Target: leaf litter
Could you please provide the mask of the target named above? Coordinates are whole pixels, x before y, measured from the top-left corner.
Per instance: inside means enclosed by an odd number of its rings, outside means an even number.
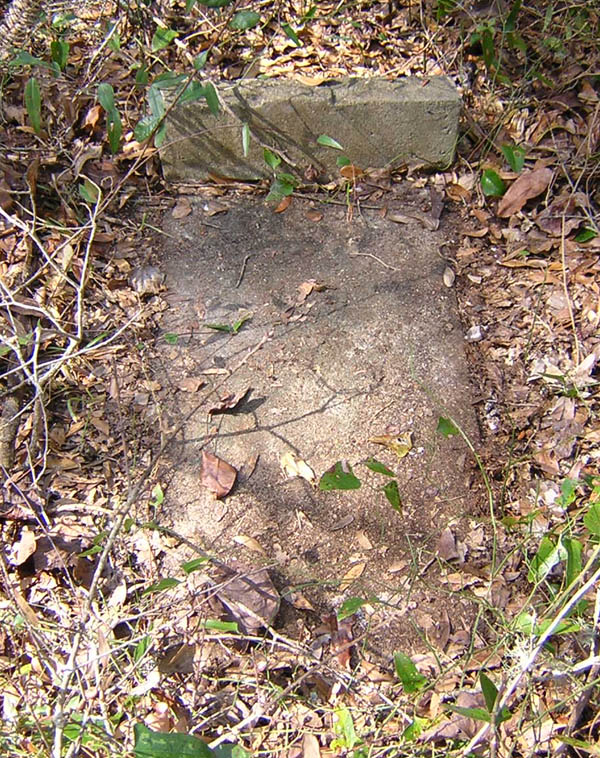
[[[450,253],[466,330],[478,330],[468,349],[480,380],[481,415],[488,432],[483,455],[490,474],[500,476],[504,460],[495,452],[511,445],[514,454],[522,456],[518,478],[509,471],[506,516],[542,531],[562,527],[565,511],[561,483],[569,476],[583,488],[586,476],[597,474],[598,416],[598,263],[597,192],[585,183],[599,140],[596,82],[590,73],[597,60],[584,35],[574,38],[568,55],[561,55],[561,29],[554,10],[545,16],[558,32],[550,46],[536,15],[523,8],[530,24],[527,42],[550,76],[520,83],[523,93],[543,104],[500,117],[510,96],[488,76],[496,65],[483,32],[482,51],[461,41],[458,9],[423,30],[409,4],[320,15],[291,34],[270,22],[248,35],[223,40],[218,73],[232,80],[241,75],[253,45],[273,53],[259,56],[258,74],[294,76],[312,85],[343,74],[455,74],[463,90],[468,124],[461,144],[461,166],[430,178],[437,191],[461,209],[464,224]],[[156,383],[142,387],[150,362],[135,344],[154,349],[153,318],[166,307],[159,274],[135,273],[156,262],[140,251],[151,246],[151,236],[123,219],[104,218],[87,239],[70,199],[58,191],[52,224],[43,227],[43,243],[50,266],[41,265],[24,229],[2,215],[3,281],[14,297],[3,295],[2,324],[24,349],[35,336],[36,353],[46,361],[65,346],[77,313],[77,294],[70,277],[86,271],[86,243],[95,260],[85,299],[85,324],[91,350],[63,364],[52,386],[55,401],[46,407],[16,390],[20,415],[1,456],[8,473],[0,512],[4,545],[12,546],[0,608],[5,623],[15,607],[32,627],[75,629],[80,621],[77,602],[66,594],[72,580],[89,589],[97,557],[76,558],[85,549],[103,548],[104,532],[127,490],[127,467],[150,465],[152,449],[173,427],[158,411],[166,390]],[[119,599],[87,618],[86,643],[92,657],[111,640],[137,639],[136,655],[144,664],[152,659],[140,643],[149,639],[150,653],[162,655],[174,633],[200,642],[178,648],[186,662],[163,664],[163,676],[201,671],[192,691],[174,698],[152,670],[144,681],[133,664],[126,672],[148,725],[163,732],[195,726],[181,700],[198,713],[210,713],[215,695],[206,678],[219,677],[218,693],[228,714],[207,716],[212,728],[228,729],[232,720],[254,726],[262,749],[281,748],[281,733],[248,718],[264,670],[286,685],[295,681],[290,672],[315,665],[311,652],[292,640],[281,640],[276,652],[260,651],[251,660],[199,634],[198,619],[205,614],[201,582],[167,588],[144,618],[165,632],[150,641],[143,624],[131,620],[128,596],[121,590],[158,578],[160,554],[171,547],[173,538],[154,530],[136,544],[134,523],[121,536],[99,578],[100,597]],[[0,127],[6,157],[0,170],[0,208],[22,219],[15,198],[39,199],[60,164],[62,184],[74,188],[82,170],[97,186],[128,181],[116,194],[116,206],[126,212],[137,188],[163,191],[154,153],[126,136],[122,154],[109,158],[103,110],[88,97],[72,97],[71,87],[90,59],[87,33],[79,32],[68,57],[74,78],[46,79],[47,97],[62,106],[45,113],[44,130],[69,135],[62,152],[34,142],[21,97],[26,71],[17,69],[4,91],[6,123]],[[344,702],[364,715],[356,719],[372,745],[389,745],[406,726],[391,719],[381,726],[372,716],[372,693],[328,670],[336,685],[320,673],[311,681],[324,706],[294,713],[304,755],[319,755],[335,734],[351,738],[354,728],[349,711],[338,710],[335,730],[328,716],[331,702]],[[35,636],[4,623],[0,639],[9,677],[3,689],[3,714],[13,722],[25,696],[48,692],[47,659]],[[541,672],[549,683],[538,693],[546,713],[543,721],[517,731],[510,721],[500,726],[500,753],[511,738],[527,754],[549,753],[563,727],[560,705],[569,697],[550,670]],[[445,712],[437,692],[454,691],[453,678],[424,656],[417,664],[426,674],[440,676],[438,691],[416,711],[416,717],[439,721],[419,738],[438,742],[473,737],[474,719]],[[251,628],[272,622],[277,593],[269,585],[270,611],[257,613],[242,581],[240,601],[224,585],[244,574],[238,570],[220,576],[222,611]],[[477,632],[470,641],[451,628],[438,639],[450,660],[459,660],[469,642],[478,654],[469,685],[476,686],[478,670],[498,664]],[[117,101],[131,104],[130,119],[142,113],[142,101],[129,98],[130,84],[118,56],[107,55],[99,60],[97,77],[114,81]],[[509,188],[499,200],[480,196],[477,172],[492,133],[495,169]],[[206,452],[206,479],[217,496],[225,497],[235,482],[235,468]],[[526,600],[518,581],[528,570],[516,552],[506,566],[507,613],[516,613]],[[462,568],[446,577],[455,590],[471,585],[488,600],[485,571]],[[522,175],[510,174],[502,165],[502,140],[527,147]],[[122,703],[124,694],[110,668],[101,663],[100,685],[109,703]],[[468,65],[458,72],[444,57],[423,56],[435,36],[435,49],[460,50]],[[460,541],[447,533],[439,545],[440,557],[461,563]],[[513,78],[521,75],[519,46],[505,52],[502,64]],[[484,707],[482,697],[459,691],[455,705],[468,709]],[[490,545],[468,535],[464,549],[482,560]],[[119,323],[130,323],[132,337],[103,342]],[[344,672],[350,659],[337,637],[331,651]],[[21,693],[8,683],[18,660],[25,687]],[[500,524],[499,547],[508,557],[515,546]],[[12,351],[5,380],[10,390],[18,351],[4,341]],[[227,204],[207,200],[206,216],[227,212]],[[59,635],[49,636],[57,658],[69,652]],[[126,171],[143,149],[148,160],[126,178]],[[24,727],[19,748],[28,750],[35,728]],[[196,35],[194,45],[210,44],[211,24]],[[577,654],[567,638],[558,641],[562,658]],[[19,156],[36,151],[41,159],[28,170]],[[134,517],[146,522],[148,505],[140,497]],[[316,625],[305,619],[300,630],[310,640]],[[273,700],[265,720],[285,715]],[[181,386],[198,394],[204,378]],[[172,212],[187,214],[187,203],[180,197]],[[86,654],[74,658],[86,679]],[[178,346],[170,345],[157,359],[166,361]],[[297,19],[291,8],[282,8],[294,28]],[[349,178],[359,182],[366,167],[359,167]],[[377,707],[385,708],[386,690],[381,688]],[[369,660],[363,658],[357,671],[367,673]],[[86,699],[87,716],[100,714]],[[376,188],[361,196],[377,202]],[[78,156],[73,166],[63,160],[68,155]],[[312,211],[309,220],[319,222],[319,212]]]

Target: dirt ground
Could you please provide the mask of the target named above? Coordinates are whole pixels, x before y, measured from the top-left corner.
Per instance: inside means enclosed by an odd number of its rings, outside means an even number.
[[[397,648],[423,652],[437,637],[468,633],[475,608],[458,593],[451,593],[445,576],[453,559],[473,558],[482,550],[481,517],[485,512],[485,496],[473,490],[473,465],[462,440],[435,432],[440,416],[452,417],[475,443],[479,437],[473,404],[475,395],[464,354],[465,334],[457,316],[454,291],[449,284],[444,245],[451,243],[452,221],[444,215],[438,230],[423,228],[429,194],[408,184],[399,188],[392,204],[412,219],[400,224],[365,208],[349,219],[346,205],[319,205],[296,198],[285,213],[276,214],[258,198],[229,199],[218,207],[210,196],[191,198],[189,214],[164,213],[162,247],[153,254],[165,276],[167,308],[159,321],[162,338],[155,379],[163,389],[163,421],[171,429],[183,423],[183,430],[162,475],[168,482],[160,521],[224,561],[235,560],[248,569],[266,565],[284,599],[293,588],[321,615],[336,611],[347,597],[376,598],[369,623],[378,631],[367,636],[367,645],[387,656]],[[238,473],[233,492],[219,500],[202,483],[202,449],[235,467]],[[315,485],[321,475],[340,460],[349,463],[363,484],[357,491],[324,492]],[[390,478],[370,471],[363,463],[373,456],[396,474],[402,503],[396,511],[381,491]],[[297,625],[298,613],[314,626],[289,595],[275,625]],[[315,474],[290,478],[282,467],[282,456],[290,453]],[[411,449],[403,458],[373,437],[410,438]],[[184,546],[165,552],[165,573],[192,555]],[[233,325],[248,316],[235,335],[215,328]]]

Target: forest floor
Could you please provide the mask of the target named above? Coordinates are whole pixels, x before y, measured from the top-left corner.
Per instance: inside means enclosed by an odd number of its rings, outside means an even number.
[[[481,750],[497,756],[597,755],[600,513],[598,383],[600,301],[597,175],[600,137],[599,11],[589,3],[463,5],[456,3],[239,3],[216,8],[165,1],[120,9],[93,3],[41,21],[25,40],[15,26],[4,36],[19,48],[4,58],[0,118],[0,341],[2,415],[0,458],[3,474],[0,618],[1,747],[5,755],[158,756],[184,755],[367,756],[467,755]],[[442,199],[442,220],[453,218],[439,273],[461,316],[477,432],[443,415],[437,420],[440,442],[461,442],[464,497],[472,504],[466,526],[443,525],[436,538],[396,565],[385,591],[363,591],[374,534],[352,528],[358,547],[345,574],[289,583],[276,569],[289,558],[287,544],[263,544],[250,527],[210,546],[180,529],[168,507],[173,473],[180,456],[182,406],[205,420],[194,450],[204,463],[184,486],[215,494],[224,513],[235,481],[250,482],[261,455],[236,470],[213,453],[219,434],[253,398],[244,392],[243,369],[253,347],[231,368],[214,361],[207,372],[185,363],[175,383],[164,379],[181,357],[189,332],[165,327],[174,311],[160,251],[174,243],[173,227],[203,205],[207,233],[217,240],[219,220],[267,195],[270,183],[241,184],[216,176],[190,194],[164,183],[160,169],[164,91],[191,76],[210,106],[218,107],[218,82],[249,76],[293,77],[311,86],[340,76],[440,76],[452,77],[465,102],[456,159],[445,172],[412,165],[386,172],[345,175],[323,187],[297,176],[292,194],[262,210],[270,236],[300,213],[317,229],[321,204],[343,201],[348,235],[360,229],[362,209],[370,206],[383,222],[403,189]],[[334,471],[312,470],[300,452],[281,461],[281,502],[293,488],[354,487],[347,448],[330,454]],[[206,342],[220,333],[243,346],[254,326],[242,313],[213,312],[201,302],[192,317]],[[319,282],[305,281],[292,310],[282,303],[288,322],[318,311]],[[413,454],[406,428],[390,427],[378,434],[381,449],[399,459]],[[388,649],[377,648],[382,623],[400,608],[411,633]],[[410,604],[412,588],[431,569],[438,605]],[[388,458],[375,452],[367,476],[392,478]],[[337,492],[334,524],[348,531],[343,504],[353,493]],[[405,495],[401,481],[384,492],[393,514]],[[334,598],[328,605],[311,593],[331,582]],[[241,385],[229,395],[218,382],[224,371]],[[240,280],[255,275],[239,251]],[[312,528],[296,508],[299,535]]]

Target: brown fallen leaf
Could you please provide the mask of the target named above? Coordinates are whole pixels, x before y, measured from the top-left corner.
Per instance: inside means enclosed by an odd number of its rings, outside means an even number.
[[[271,580],[268,572],[264,569],[245,571],[240,567],[240,571],[221,565],[215,572],[215,580],[220,583],[215,595],[224,607],[229,617],[237,623],[244,632],[254,632],[264,626],[271,626],[280,608],[280,597]]]
[[[308,220],[315,222],[321,221],[323,217],[323,213],[315,209],[310,209],[306,211],[305,216]]]
[[[358,579],[362,574],[366,566],[366,562],[360,562],[352,565],[343,578],[339,586],[339,592],[345,592],[350,587],[352,583]]]
[[[281,213],[285,211],[290,206],[292,199],[291,195],[287,195],[279,203],[274,210],[277,213]]]
[[[306,597],[300,592],[290,587],[282,589],[282,597],[297,609],[304,610],[315,611],[314,607]]]
[[[188,198],[183,197],[178,200],[171,213],[171,214],[174,219],[180,219],[185,217],[189,215],[192,211],[192,209]]]
[[[351,181],[355,181],[360,178],[364,177],[364,171],[358,167],[352,164],[343,166],[340,170],[340,174],[346,179]]]
[[[321,754],[319,742],[316,736],[308,732],[306,732],[303,737],[302,744],[302,758],[320,758]]]
[[[542,193],[548,186],[553,176],[553,171],[549,168],[545,167],[525,172],[519,176],[506,192],[499,202],[497,212],[498,216],[503,217],[508,217],[519,211],[525,204],[530,199]]]
[[[209,452],[202,450],[202,463],[201,484],[214,493],[217,499],[224,497],[230,492],[236,480],[237,472],[235,468],[228,463]]]
[[[213,216],[218,214],[227,212],[229,210],[228,206],[215,200],[208,200],[202,207],[207,216]]]
[[[246,388],[238,393],[233,393],[222,398],[220,398],[220,402],[216,405],[209,409],[208,413],[214,415],[226,413],[235,409],[246,397],[250,391],[250,388]]]
[[[198,377],[184,377],[177,385],[182,391],[194,393],[198,391],[205,383],[202,379]]]
[[[437,553],[442,559],[447,561],[455,559],[459,557],[459,555],[456,544],[456,540],[454,535],[450,528],[446,528],[442,532],[438,541]]]
[[[267,553],[256,539],[246,535],[237,535],[233,537],[233,541],[239,544],[244,546],[252,551],[260,554],[267,558]]]
[[[298,286],[299,295],[296,304],[302,304],[306,299],[313,291],[320,292],[326,289],[326,285],[320,283],[315,280],[311,279],[306,281],[302,283]]]
[[[26,527],[22,531],[18,540],[13,543],[11,553],[10,563],[15,566],[19,566],[26,562],[31,555],[36,551],[37,539],[33,531]]]

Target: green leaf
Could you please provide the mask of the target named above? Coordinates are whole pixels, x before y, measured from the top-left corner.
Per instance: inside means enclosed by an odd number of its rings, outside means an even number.
[[[452,420],[449,418],[443,417],[439,417],[437,426],[436,431],[442,435],[447,438],[451,436],[459,435],[459,430]]]
[[[10,61],[10,66],[20,66],[25,65],[40,66],[48,68],[48,64],[44,61],[40,59],[35,57],[29,53],[25,51],[19,51],[15,57]]]
[[[110,35],[107,45],[112,51],[117,52],[121,49],[121,38],[119,32],[115,30],[116,24],[108,21],[106,29],[107,35]]]
[[[566,586],[568,586],[581,574],[582,568],[582,544],[577,538],[563,538],[562,541],[567,553],[567,558],[565,580]]]
[[[290,183],[286,177],[290,175],[280,174],[275,179],[271,185],[269,192],[266,199],[267,203],[279,204],[283,198],[292,194],[294,189],[294,184]]]
[[[431,722],[427,719],[415,717],[401,735],[404,740],[413,742],[422,734],[424,730],[430,726]]]
[[[156,484],[152,490],[151,495],[152,495],[152,499],[150,503],[151,507],[157,507],[161,505],[164,501],[164,493],[160,484]]]
[[[156,90],[171,89],[178,87],[178,86],[186,83],[189,77],[185,74],[177,74],[172,71],[168,70],[155,77],[151,86]]]
[[[480,41],[482,48],[483,57],[485,65],[488,70],[499,68],[495,52],[494,43],[494,37],[492,29],[489,27],[485,27],[482,32]]]
[[[158,126],[162,117],[150,115],[142,118],[136,125],[134,129],[134,136],[136,140],[141,143],[148,139]]]
[[[579,484],[579,480],[567,478],[561,483],[561,495],[556,501],[556,505],[561,508],[565,509],[575,501],[576,497],[576,491]]]
[[[163,121],[158,128],[155,134],[154,139],[154,143],[155,147],[159,148],[162,144],[166,136],[166,122]]]
[[[351,616],[364,605],[368,603],[368,600],[358,597],[352,597],[344,601],[337,613],[337,620],[341,621],[350,616]]]
[[[203,557],[199,557],[181,564],[183,570],[187,575],[202,568],[205,567],[208,560],[208,558]]]
[[[546,536],[541,539],[541,541],[538,549],[531,562],[528,574],[528,581],[536,583],[542,581],[560,560],[560,548],[559,544],[555,544],[553,540]]]
[[[173,345],[177,344],[178,340],[178,335],[175,333],[165,333],[163,336],[164,340],[169,344]]]
[[[180,584],[180,581],[171,577],[167,577],[153,584],[145,590],[142,594],[144,596],[161,592],[174,587]]]
[[[481,185],[484,195],[490,197],[498,197],[503,195],[506,190],[506,185],[500,176],[493,169],[487,169],[483,171],[481,179]]]
[[[114,90],[111,84],[104,82],[99,84],[97,90],[97,97],[100,104],[107,113],[115,110]]]
[[[264,160],[267,164],[272,170],[276,170],[281,163],[281,158],[277,155],[267,148],[263,148],[263,154]]]
[[[282,28],[287,37],[293,41],[297,47],[301,47],[302,44],[293,28],[287,23],[282,24]]]
[[[134,753],[136,758],[214,758],[214,753],[205,742],[192,735],[176,733],[154,732],[143,724],[137,723],[134,727]]]
[[[209,109],[214,116],[218,115],[220,107],[218,96],[216,90],[214,86],[210,81],[205,85],[204,90],[205,90],[204,95]]]
[[[317,138],[317,143],[320,145],[333,148],[342,151],[344,149],[341,144],[331,137],[323,134]]]
[[[339,156],[336,160],[336,164],[338,168],[342,168],[345,166],[351,165],[351,162],[347,156]]]
[[[492,714],[494,707],[498,693],[498,691],[495,685],[482,670],[480,673],[480,682],[487,709]]]
[[[348,709],[343,707],[334,710],[335,718],[333,726],[336,734],[341,738],[344,743],[340,746],[350,750],[356,745],[358,741],[352,717]]]
[[[152,52],[157,52],[167,47],[178,35],[176,31],[158,26],[151,41],[151,48]]]
[[[323,474],[319,482],[319,489],[323,491],[342,490],[355,490],[361,488],[361,482],[354,474],[349,464],[338,461],[336,464]]]
[[[143,657],[150,645],[151,639],[150,635],[146,635],[138,642],[134,651],[133,657],[136,664]]]
[[[42,131],[41,124],[41,95],[39,86],[36,77],[31,77],[27,82],[25,87],[24,96],[25,104],[30,121],[35,133],[39,135]]]
[[[118,151],[122,134],[122,127],[120,117],[116,110],[109,113],[107,119],[107,131],[111,152],[114,156]]]
[[[237,744],[225,743],[213,748],[213,753],[216,758],[252,758],[251,754],[247,752],[244,748]]]
[[[397,481],[395,480],[389,482],[383,487],[383,491],[388,501],[397,512],[402,513],[402,504]]]
[[[55,40],[51,42],[51,59],[58,65],[60,70],[63,71],[66,67],[68,59],[68,55],[70,47],[68,42],[61,40]]]
[[[525,149],[519,146],[512,146],[507,144],[501,145],[501,151],[512,170],[518,173],[522,170],[524,166],[526,153]]]
[[[160,119],[164,116],[165,112],[164,98],[161,90],[165,85],[165,81],[159,82],[155,81],[150,87],[147,94],[147,99],[152,115]]]
[[[82,183],[80,183],[78,188],[79,194],[85,202],[92,204],[92,205],[97,203],[99,198],[99,188],[94,184],[85,176]]]
[[[396,673],[401,682],[404,689],[408,694],[418,691],[424,686],[427,681],[426,677],[419,673],[411,658],[401,652],[397,652],[394,656],[394,665]]]
[[[210,619],[206,619],[203,623],[205,629],[226,632],[232,632],[236,633],[239,632],[238,624],[235,622],[226,622],[218,620]]]
[[[515,0],[503,26],[503,30],[506,32],[514,32],[516,27],[516,23],[517,17],[521,7],[522,0]]]
[[[135,83],[137,88],[140,89],[144,87],[148,84],[149,79],[148,70],[145,66],[141,66],[136,70]]]
[[[244,158],[248,156],[250,141],[250,131],[248,123],[243,123],[242,128],[242,145]]]
[[[364,463],[371,471],[385,475],[391,477],[395,477],[394,472],[390,470],[387,466],[377,460],[373,457],[371,457]]]
[[[446,704],[446,708],[451,711],[472,719],[489,723],[491,723],[492,719],[491,714],[482,708],[469,708]]]
[[[600,502],[596,502],[591,504],[589,509],[583,518],[584,525],[591,533],[597,537],[600,537]]]
[[[575,240],[580,243],[584,243],[596,238],[598,234],[595,229],[589,227],[585,227],[575,236]]]
[[[199,82],[195,81],[191,81],[184,91],[182,93],[179,99],[179,103],[191,102],[199,100],[205,97],[206,95],[205,87]]]
[[[199,71],[205,67],[210,50],[211,49],[206,49],[195,58],[193,62],[194,70]]]
[[[260,21],[260,14],[251,10],[243,10],[236,13],[229,24],[230,28],[237,30],[247,30],[256,26]]]

